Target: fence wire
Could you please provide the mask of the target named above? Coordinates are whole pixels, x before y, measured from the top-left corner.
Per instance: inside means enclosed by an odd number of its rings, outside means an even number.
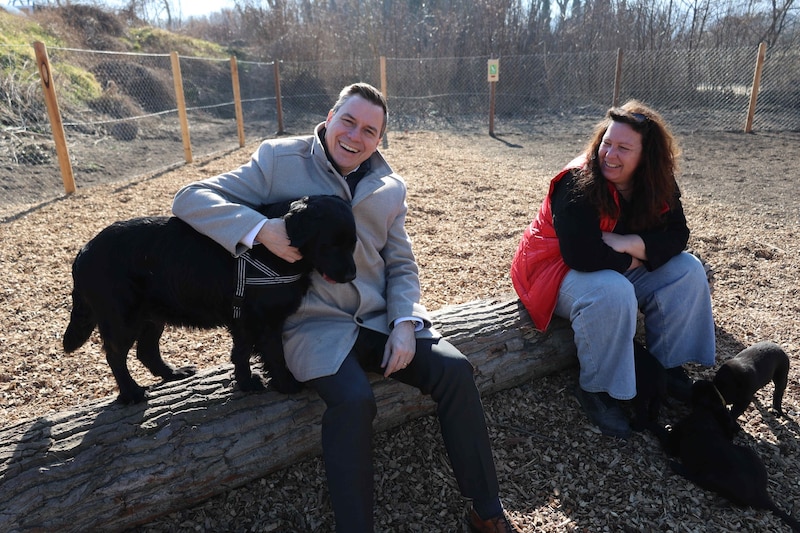
[[[634,97],[658,109],[678,134],[696,131],[743,131],[751,95],[757,49],[727,49],[622,52],[621,75],[617,81],[617,52],[547,54],[501,57],[493,104],[495,131],[533,134],[552,132],[585,136],[588,129],[613,102],[615,83],[619,82],[619,103]],[[185,159],[170,54],[142,54],[51,48],[48,52],[77,187],[130,179],[182,163]],[[64,192],[35,58],[31,47],[0,46],[0,220],[21,211],[22,206],[50,201]],[[325,117],[342,87],[357,80],[382,86],[380,58],[308,62],[237,62],[237,68],[245,136],[248,143],[277,135],[307,133]],[[389,132],[416,129],[488,131],[490,100],[487,66],[488,56],[439,58],[386,58],[385,63],[386,90],[390,108]],[[193,155],[197,157],[239,147],[231,60],[180,56],[179,63]],[[800,131],[800,51],[775,49],[767,53],[753,126],[755,131]]]

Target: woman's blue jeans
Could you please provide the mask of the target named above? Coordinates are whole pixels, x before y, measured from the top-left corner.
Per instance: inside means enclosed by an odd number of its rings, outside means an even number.
[[[580,366],[579,385],[588,392],[606,392],[615,399],[626,400],[637,395],[632,341],[636,332],[638,311],[643,312],[647,349],[668,369],[690,362],[711,366],[715,360],[715,333],[708,280],[702,263],[692,254],[683,252],[652,272],[641,266],[623,274],[610,270],[583,272],[570,270],[561,284],[555,314],[571,321]]]

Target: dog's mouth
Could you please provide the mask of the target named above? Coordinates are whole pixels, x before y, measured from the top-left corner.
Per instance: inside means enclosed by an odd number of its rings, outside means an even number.
[[[326,274],[324,273],[320,274],[322,275],[323,279],[329,283],[333,284],[337,283],[335,280]]]

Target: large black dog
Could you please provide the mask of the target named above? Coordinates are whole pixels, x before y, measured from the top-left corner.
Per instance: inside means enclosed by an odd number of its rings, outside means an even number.
[[[74,285],[71,318],[63,339],[64,350],[71,352],[83,345],[97,325],[110,367],[120,390],[118,399],[125,403],[142,402],[146,390],[135,382],[127,367],[127,355],[135,341],[137,358],[155,375],[167,381],[183,379],[194,373],[193,367],[176,369],[161,358],[159,340],[166,324],[199,328],[228,327],[233,339],[231,358],[238,387],[245,391],[264,390],[264,382],[250,371],[250,355],[258,353],[275,389],[283,393],[297,392],[301,387],[285,366],[281,333],[284,320],[296,310],[309,285],[311,270],[317,270],[326,280],[341,283],[352,281],[356,274],[353,252],[356,244],[355,223],[350,204],[337,196],[310,196],[295,201],[265,206],[262,211],[268,218],[283,217],[291,244],[301,251],[304,259],[292,264],[285,262],[260,245],[238,258],[176,217],[149,217],[114,223],[103,230],[79,251],[72,267]],[[254,266],[259,276],[250,275]]]
[[[788,383],[789,363],[789,357],[778,345],[772,342],[764,341],[755,344],[743,350],[734,357],[725,362],[718,370],[713,378],[713,382],[722,395],[727,404],[732,404],[731,411],[733,417],[738,418],[750,404],[756,392],[772,380],[774,385],[773,398],[773,409],[779,416],[783,415],[782,406],[782,399]]]
[[[668,455],[680,458],[680,463],[673,461],[669,464],[674,471],[703,488],[718,493],[735,504],[772,511],[795,531],[800,531],[800,523],[777,506],[767,492],[768,476],[765,466],[758,455],[751,448],[733,443],[733,438],[739,427],[713,383],[707,380],[699,380],[693,384],[691,395],[692,411],[669,430],[663,429],[659,434],[663,446]]]

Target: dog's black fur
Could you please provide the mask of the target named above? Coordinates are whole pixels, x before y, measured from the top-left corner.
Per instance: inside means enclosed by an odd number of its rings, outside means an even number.
[[[703,488],[717,493],[737,505],[769,510],[796,531],[800,531],[800,522],[778,508],[767,492],[768,475],[765,466],[757,454],[749,447],[733,444],[733,438],[739,429],[738,425],[711,381],[699,379],[692,387],[691,401],[692,411],[670,430],[664,429],[658,434],[667,455],[679,458],[681,462],[670,461],[670,466],[674,471]]]
[[[738,418],[750,404],[756,392],[772,380],[774,385],[773,400],[773,409],[777,415],[782,416],[782,399],[788,383],[789,363],[789,356],[775,343],[764,341],[755,344],[743,350],[738,354],[724,363],[718,370],[713,378],[713,382],[725,400],[726,404],[732,404],[731,411],[733,417]]]
[[[73,309],[63,340],[65,352],[71,352],[83,345],[97,325],[110,367],[120,390],[118,399],[125,404],[144,401],[146,391],[131,377],[126,361],[128,352],[135,341],[137,358],[155,375],[169,382],[194,374],[194,367],[175,368],[161,359],[159,340],[166,324],[206,329],[225,325],[232,335],[233,347],[231,354],[235,378],[241,390],[252,391],[265,389],[260,377],[251,373],[250,355],[258,353],[275,389],[285,393],[297,392],[301,387],[285,366],[281,333],[284,320],[296,310],[310,283],[310,273],[315,269],[328,280],[342,283],[355,279],[356,271],[353,255],[356,242],[355,223],[350,204],[337,196],[310,196],[294,201],[265,206],[260,211],[269,218],[283,217],[291,244],[301,251],[303,259],[293,264],[283,261],[259,244],[250,251],[251,256],[283,276],[299,275],[297,280],[289,283],[248,287],[243,301],[234,300],[237,277],[237,260],[221,246],[175,217],[150,217],[118,222],[103,230],[80,250],[73,264]],[[241,318],[233,319],[234,301],[241,308]]]
[[[630,426],[636,431],[642,431],[646,429],[652,429],[658,420],[662,403],[667,395],[667,382],[666,371],[659,361],[638,341],[634,341],[634,357],[637,393],[632,402],[633,414]]]

